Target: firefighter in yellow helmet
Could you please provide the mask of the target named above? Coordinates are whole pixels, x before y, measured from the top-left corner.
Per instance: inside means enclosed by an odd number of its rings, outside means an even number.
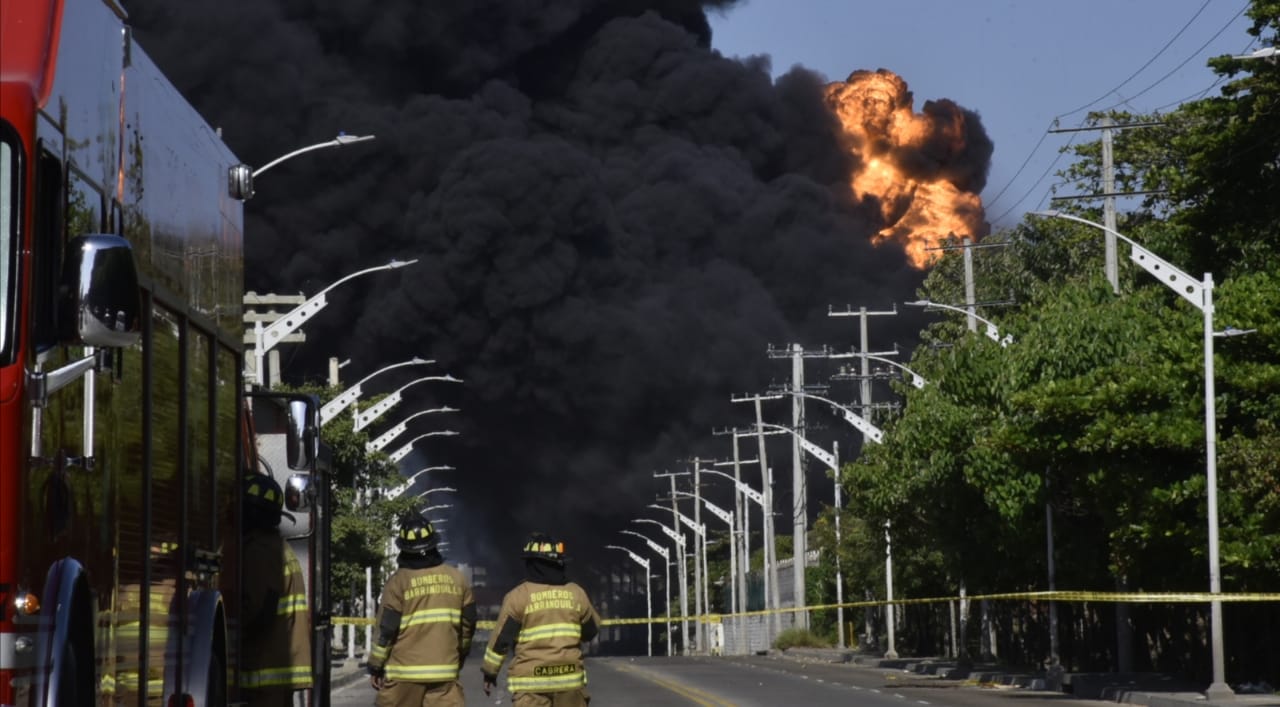
[[[490,695],[507,654],[514,649],[514,657],[508,673],[508,685],[514,707],[585,707],[589,702],[580,643],[591,641],[598,633],[600,617],[582,588],[565,577],[564,544],[544,534],[533,533],[521,553],[525,561],[526,580],[506,594],[485,653],[482,668],[485,694]]]
[[[376,639],[368,661],[372,686],[377,690],[376,703],[377,707],[462,707],[465,697],[458,675],[470,650],[476,622],[476,607],[470,586],[460,571],[444,563],[438,548],[438,535],[430,522],[416,514],[401,520],[396,542],[399,549],[398,566],[383,588],[376,623]]]
[[[269,475],[252,473],[245,478],[243,495],[244,547],[242,586],[243,665],[240,682],[247,703],[255,707],[291,707],[294,691],[310,688],[312,684],[310,625],[303,573],[298,558],[278,531],[281,517],[291,517],[283,511],[283,491]]]

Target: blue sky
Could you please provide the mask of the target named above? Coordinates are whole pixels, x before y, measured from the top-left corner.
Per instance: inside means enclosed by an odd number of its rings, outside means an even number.
[[[1072,139],[1091,140],[1094,133],[1046,134],[1056,117],[1063,128],[1083,126],[1088,110],[1125,109],[1140,112],[1167,111],[1182,101],[1218,93],[1217,77],[1205,66],[1208,58],[1257,48],[1248,34],[1247,0],[879,0],[745,0],[725,14],[712,13],[713,47],[726,56],[770,55],[775,77],[798,64],[834,80],[843,80],[852,70],[886,68],[904,77],[913,92],[917,112],[928,99],[949,98],[980,115],[995,148],[984,198],[989,219],[998,227],[1016,223],[1025,211],[1047,207],[1055,172],[1069,163],[1067,155],[1058,160],[1058,150]]]

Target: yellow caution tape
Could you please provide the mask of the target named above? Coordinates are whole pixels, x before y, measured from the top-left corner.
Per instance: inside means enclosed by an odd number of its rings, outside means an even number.
[[[873,600],[815,605],[799,608],[792,607],[732,613],[679,616],[662,616],[650,618],[615,618],[602,620],[602,626],[658,624],[686,621],[719,622],[725,618],[745,617],[847,608],[879,607],[891,604],[901,606],[950,602],[962,600],[969,601],[1041,601],[1131,603],[1208,603],[1213,601],[1241,603],[1252,602],[1280,602],[1280,593],[1152,592],[1040,591],[965,595],[965,597],[955,596],[920,598],[897,598],[892,601]],[[354,617],[335,617],[331,620],[337,625],[373,626],[373,619]],[[477,629],[492,631],[495,627],[495,621],[477,621]]]

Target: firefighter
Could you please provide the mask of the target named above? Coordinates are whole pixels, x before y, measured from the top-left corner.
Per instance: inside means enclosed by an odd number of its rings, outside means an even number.
[[[598,633],[600,617],[582,588],[565,577],[565,545],[541,533],[533,533],[522,551],[527,579],[505,595],[482,665],[485,695],[490,695],[507,654],[514,648],[514,657],[508,675],[508,685],[514,707],[585,707],[589,702],[580,643],[591,641]]]
[[[384,585],[376,622],[377,638],[367,663],[378,707],[461,707],[464,703],[464,690],[457,677],[470,651],[476,620],[476,607],[470,586],[459,570],[444,563],[438,548],[438,535],[430,522],[416,514],[401,521],[396,543],[399,549],[398,568]]]
[[[292,517],[283,510],[283,491],[270,475],[251,473],[244,479],[243,516],[245,532],[242,585],[243,666],[241,680],[247,703],[253,707],[292,707],[294,692],[312,687],[310,626],[305,585],[301,566],[295,554],[279,532],[281,517]]]

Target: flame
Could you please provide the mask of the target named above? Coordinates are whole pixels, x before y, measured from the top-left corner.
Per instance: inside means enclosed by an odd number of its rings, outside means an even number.
[[[924,114],[913,112],[913,98],[904,79],[882,68],[876,72],[854,71],[846,81],[826,85],[827,103],[840,122],[854,160],[849,186],[858,201],[877,206],[883,226],[874,239],[877,243],[889,240],[902,244],[913,266],[924,269],[937,255],[928,250],[929,242],[954,237],[980,238],[988,230],[980,197],[953,181],[965,170],[948,170],[964,159],[967,129],[965,113],[950,101],[926,102]]]

